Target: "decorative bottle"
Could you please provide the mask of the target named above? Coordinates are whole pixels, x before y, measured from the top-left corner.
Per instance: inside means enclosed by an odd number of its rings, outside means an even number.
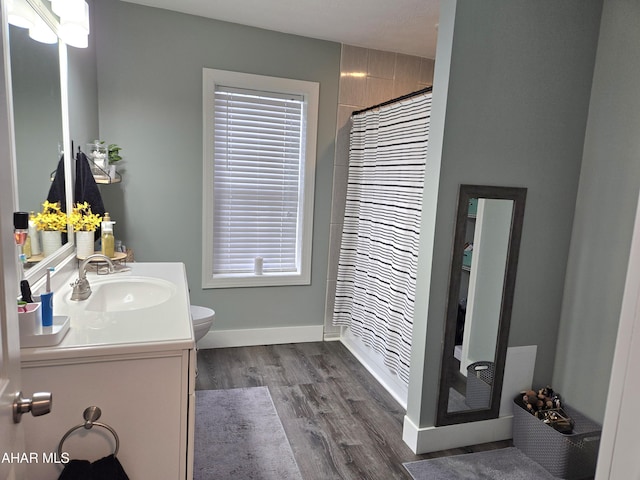
[[[32,243],[31,236],[28,234],[25,242],[22,249],[24,254],[27,259],[32,257]]]
[[[101,253],[109,258],[113,258],[115,255],[115,240],[113,232],[113,225],[115,222],[111,220],[108,212],[105,213],[101,226],[102,235],[101,233]]]
[[[39,233],[36,226],[35,221],[35,212],[31,211],[29,215],[29,219],[28,228],[29,236],[31,240],[31,255],[39,255],[41,252],[40,242],[39,237]]]

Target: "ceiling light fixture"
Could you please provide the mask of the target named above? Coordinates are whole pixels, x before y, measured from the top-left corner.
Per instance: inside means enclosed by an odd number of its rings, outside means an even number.
[[[60,35],[62,40],[69,45],[79,48],[88,48],[88,38],[90,30],[88,4],[83,1],[83,5],[81,10],[76,11],[71,15],[61,17],[61,30]]]
[[[53,44],[58,42],[58,37],[54,31],[48,26],[44,20],[37,16],[35,16],[34,23],[29,29],[29,35],[32,39],[42,43],[49,44]]]
[[[7,0],[7,19],[10,24],[22,28],[31,28],[34,22],[34,18],[36,17],[35,13],[28,3],[24,0]]]
[[[58,38],[68,45],[79,48],[87,48],[90,28],[89,11],[88,3],[84,0],[51,0],[51,9],[46,6],[42,0],[7,0],[8,22],[15,26],[29,29],[29,35],[32,39],[44,43],[56,43]]]
[[[79,48],[88,48],[88,36],[90,31],[89,12],[89,8],[87,2],[83,0],[52,0],[52,9],[60,18],[60,38],[68,45]]]

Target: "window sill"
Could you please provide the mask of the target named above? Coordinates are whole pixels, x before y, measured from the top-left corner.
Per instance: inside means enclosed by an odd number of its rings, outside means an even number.
[[[216,275],[212,277],[203,278],[202,289],[228,288],[259,287],[277,286],[306,285],[310,285],[310,275],[302,273],[295,274],[289,273],[270,273],[262,275],[244,274],[236,274]]]

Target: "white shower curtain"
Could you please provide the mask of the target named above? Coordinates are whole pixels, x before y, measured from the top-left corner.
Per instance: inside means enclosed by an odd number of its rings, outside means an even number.
[[[351,333],[382,356],[385,365],[404,382],[408,384],[413,321],[419,233],[432,93],[428,91],[376,108],[354,114],[351,135],[348,182],[343,232],[339,261],[333,325],[350,327]]]

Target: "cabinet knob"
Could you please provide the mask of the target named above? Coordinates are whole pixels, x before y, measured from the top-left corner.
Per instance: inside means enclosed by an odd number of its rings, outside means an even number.
[[[13,419],[14,423],[20,423],[22,414],[30,412],[35,417],[47,414],[51,411],[52,401],[52,394],[49,392],[37,392],[32,395],[32,398],[23,398],[22,392],[18,392],[14,397],[13,406]]]

